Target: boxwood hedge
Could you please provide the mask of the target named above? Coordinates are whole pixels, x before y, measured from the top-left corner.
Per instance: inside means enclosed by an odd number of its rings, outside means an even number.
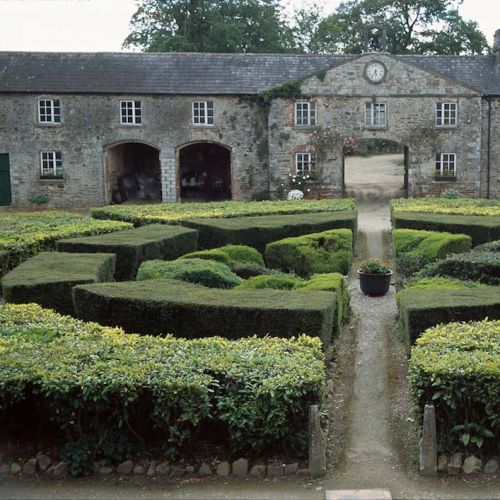
[[[448,323],[456,321],[479,321],[486,318],[495,319],[500,319],[500,287],[484,286],[484,287],[461,289],[456,290],[446,289],[407,288],[397,293],[397,300],[402,331],[404,339],[410,347],[424,330],[441,323]]]
[[[217,335],[232,339],[254,335],[265,336],[289,337],[303,333],[321,338],[326,346],[331,342],[335,304],[331,292],[316,291],[306,292],[293,292],[267,289],[254,291],[220,290],[215,294],[213,289],[175,280],[160,279],[137,282],[111,283],[79,286],[72,289],[77,317],[107,325],[123,327],[126,331],[148,334],[162,334],[169,332],[179,337],[193,338]]]
[[[93,253],[100,252],[115,253],[117,258],[115,278],[121,281],[135,279],[140,264],[144,261],[154,259],[174,259],[186,253],[197,249],[197,234],[195,230],[181,227],[157,224],[139,228],[103,235],[65,240],[57,243],[57,250],[67,252],[88,252]]]
[[[242,279],[232,272],[228,266],[220,262],[202,259],[179,259],[171,261],[155,260],[147,261],[141,264],[137,277],[138,281],[150,279],[166,278],[180,280],[202,285],[211,288],[232,288],[241,283]]]
[[[255,266],[264,267],[264,261],[261,253],[254,248],[244,245],[226,245],[222,247],[206,250],[201,250],[188,253],[180,257],[182,259],[204,259],[217,261],[225,264],[232,268],[240,266]]]
[[[475,281],[490,285],[500,286],[500,252],[484,252],[471,252],[449,256],[445,259],[430,264],[424,267],[417,275],[417,277],[425,277],[440,276],[454,278],[471,281]]]
[[[134,442],[138,447],[162,444],[169,453],[182,453],[185,445],[193,446],[198,435],[214,440],[226,452],[254,454],[270,449],[305,454],[307,439],[307,413],[309,405],[321,403],[325,377],[319,340],[304,336],[292,339],[252,338],[230,341],[219,337],[191,340],[125,334],[120,330],[82,322],[44,310],[34,305],[20,306],[5,305],[0,308],[0,413],[3,433],[7,433],[31,417],[40,430],[48,427],[55,433],[55,444],[68,443],[80,451],[77,462],[72,464],[74,472],[83,472],[82,461],[91,468],[93,460],[109,460],[110,436],[122,443]],[[112,458],[123,460],[116,449]]]
[[[466,323],[453,323],[436,326],[425,331],[412,349],[409,365],[409,380],[411,393],[421,418],[426,403],[432,402],[436,409],[437,434],[440,451],[445,452],[466,451],[473,454],[497,455],[498,451],[497,447],[500,436],[499,400],[500,388],[500,321],[485,321]]]
[[[333,212],[355,210],[356,204],[354,199],[327,199],[323,200],[270,201],[250,202],[230,201],[206,203],[166,203],[150,205],[117,205],[91,209],[92,216],[99,219],[108,219],[124,221],[133,223],[137,226],[148,224],[162,223],[167,224],[180,224],[191,219],[220,218],[236,218],[252,216],[278,215],[289,214],[304,214],[312,212]]]
[[[355,235],[357,226],[357,211],[345,211],[343,212],[330,212],[289,215],[279,215],[222,219],[194,219],[184,222],[185,226],[194,228],[199,231],[199,246],[203,249],[219,247],[229,244],[247,245],[253,247],[262,252],[268,243],[284,238],[339,228],[349,228]]]
[[[22,263],[2,279],[3,292],[6,302],[21,303],[28,303],[33,302],[55,310],[63,314],[73,314],[72,289],[75,285],[112,281],[115,269],[115,254],[83,254],[52,252],[43,252]]]
[[[279,273],[277,274],[268,274],[252,277],[243,281],[243,282],[236,287],[237,290],[246,290],[267,289],[290,290],[294,289],[297,285],[303,281],[303,279],[292,274]]]
[[[329,273],[338,272],[342,274],[348,274],[353,259],[353,235],[350,229],[337,229],[296,237],[288,238],[273,242],[266,246],[265,257],[268,267],[279,269],[286,272],[292,272],[304,277],[309,276],[314,273]]]
[[[500,216],[500,200],[496,199],[462,198],[450,199],[442,198],[425,198],[395,199],[391,201],[391,210],[393,214],[420,213],[450,215],[460,215],[477,217],[480,216]]]
[[[102,234],[127,229],[133,227],[130,223],[111,221],[100,221],[73,213],[54,211],[47,211],[43,212],[29,212],[0,214],[0,252],[8,252],[8,259],[4,258],[1,267],[3,273],[16,266],[22,261],[42,251],[55,250],[57,241],[64,239],[82,236]],[[7,261],[9,266],[4,267]]]
[[[500,252],[500,240],[496,240],[488,243],[485,243],[477,246],[473,248],[473,251],[479,251],[496,252]]]

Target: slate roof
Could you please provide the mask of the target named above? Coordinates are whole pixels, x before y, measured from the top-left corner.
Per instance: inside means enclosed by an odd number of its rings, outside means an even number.
[[[0,52],[0,92],[123,94],[186,94],[191,95],[256,94],[279,83],[300,79],[359,57],[353,55],[241,54],[173,53],[70,53]],[[500,95],[500,71],[495,70],[495,56],[395,56],[421,67],[433,71],[490,95]]]

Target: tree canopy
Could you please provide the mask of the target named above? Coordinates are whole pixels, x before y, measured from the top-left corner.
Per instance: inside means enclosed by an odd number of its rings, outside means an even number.
[[[463,0],[347,0],[341,3],[333,13],[325,16],[319,6],[314,4],[286,16],[281,0],[141,0],[138,8],[131,21],[131,32],[123,44],[127,47],[134,47],[150,52],[169,51],[218,52],[238,53],[243,52],[270,53],[296,52],[329,53],[361,53],[364,48],[364,33],[368,25],[378,25],[385,29],[387,36],[387,51],[396,54],[479,54],[489,52],[488,42],[475,21],[467,21],[462,18],[458,9]]]

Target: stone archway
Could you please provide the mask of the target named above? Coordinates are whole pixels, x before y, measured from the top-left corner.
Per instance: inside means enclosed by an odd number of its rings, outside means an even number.
[[[160,149],[154,146],[140,141],[124,141],[107,146],[105,150],[105,198],[108,203],[137,202],[162,202],[160,155]]]
[[[231,151],[229,147],[215,142],[205,141],[190,143],[180,147],[177,152],[178,172],[178,183],[179,197],[181,201],[217,201],[228,200],[232,199],[231,184]]]

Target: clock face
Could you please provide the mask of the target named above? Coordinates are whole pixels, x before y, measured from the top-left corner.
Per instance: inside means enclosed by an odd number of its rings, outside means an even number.
[[[386,68],[384,64],[378,61],[374,61],[367,64],[365,68],[365,76],[368,81],[372,83],[378,83],[382,82],[385,78],[386,74]]]

